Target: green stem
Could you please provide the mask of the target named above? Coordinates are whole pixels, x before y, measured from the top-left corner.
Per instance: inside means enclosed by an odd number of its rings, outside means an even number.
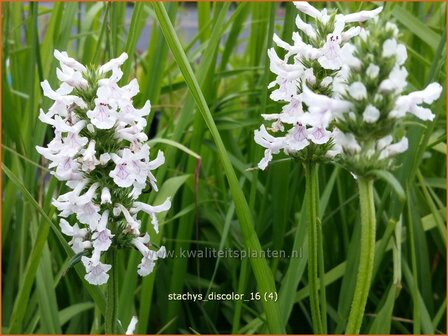
[[[106,256],[106,262],[112,266],[110,272],[110,276],[107,285],[107,291],[105,319],[105,334],[117,334],[118,332],[117,320],[118,298],[118,269],[116,261],[116,256],[117,252],[115,247],[111,247]]]
[[[319,303],[319,271],[318,267],[319,263],[318,254],[319,243],[318,238],[318,212],[317,177],[317,164],[312,162],[306,162],[306,190],[305,194],[307,207],[308,223],[308,248],[309,252],[308,261],[308,272],[310,291],[310,298],[311,312],[314,331],[317,334],[324,334]]]
[[[318,227],[318,247],[319,269],[319,283],[320,299],[320,303],[322,327],[322,334],[328,334],[327,327],[327,319],[326,296],[325,273],[324,253],[323,250],[323,244],[322,225],[319,217],[317,221]]]
[[[359,177],[358,182],[361,212],[361,252],[354,296],[346,330],[346,334],[359,334],[362,322],[364,312],[368,296],[374,263],[375,243],[375,231],[376,223],[373,190],[373,179]]]

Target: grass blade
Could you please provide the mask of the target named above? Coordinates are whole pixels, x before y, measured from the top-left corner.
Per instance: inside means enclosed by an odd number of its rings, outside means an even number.
[[[255,232],[252,216],[246,200],[238,182],[235,172],[227,155],[225,147],[201,90],[190,65],[162,3],[153,3],[157,18],[170,48],[184,77],[186,82],[207,125],[216,144],[222,165],[227,177],[241,227],[247,249],[254,251],[261,251],[261,247]],[[260,291],[264,293],[276,292],[272,274],[264,258],[254,258],[250,260]],[[269,327],[271,333],[284,333],[278,306],[275,302],[263,302],[264,307]]]

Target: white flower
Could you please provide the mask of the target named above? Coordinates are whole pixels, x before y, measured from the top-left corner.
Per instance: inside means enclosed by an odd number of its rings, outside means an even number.
[[[279,88],[273,91],[270,96],[272,100],[278,101],[283,100],[288,101],[292,97],[297,96],[297,79],[303,72],[303,66],[299,65],[294,65],[288,64],[284,61],[280,59],[276,53],[273,48],[268,50],[268,55],[271,61],[270,64],[270,68],[273,73],[277,74],[277,78],[269,84],[268,88],[271,88],[278,84]]]
[[[99,162],[96,158],[95,155],[96,153],[95,148],[95,144],[96,144],[94,140],[91,140],[88,145],[87,149],[85,149],[81,160],[82,162],[82,170],[86,172],[90,172],[95,169],[95,166],[99,164]]]
[[[342,41],[342,31],[344,27],[344,22],[341,20],[336,20],[335,24],[335,28],[333,32],[327,36],[327,40],[321,50],[321,55],[318,59],[319,63],[324,69],[337,70],[341,67],[343,63],[343,59],[341,57],[341,49],[340,45]]]
[[[362,11],[354,13],[343,15],[345,24],[346,23],[357,22],[363,22],[376,17],[380,14],[383,8],[384,7],[379,7],[375,9],[367,11]]]
[[[135,234],[139,234],[140,232],[141,221],[137,220],[136,215],[132,216],[127,208],[126,208],[121,204],[117,204],[115,208],[114,209],[114,215],[117,216],[121,213],[123,214],[128,225],[127,227],[129,231],[133,232]]]
[[[135,179],[132,168],[131,164],[132,158],[132,153],[128,148],[124,149],[121,157],[115,154],[112,154],[111,157],[116,165],[114,170],[109,173],[109,176],[113,178],[114,182],[120,187],[130,187],[134,183]]]
[[[127,104],[123,104],[120,108],[120,112],[118,115],[119,126],[118,131],[119,132],[127,126],[132,126],[127,129],[132,130],[131,134],[136,134],[139,132],[143,131],[146,126],[147,122],[145,117],[149,114],[151,109],[151,105],[148,100],[141,109],[136,109],[130,102]],[[146,136],[143,132],[143,135],[138,135],[140,142],[145,142],[147,140],[140,140],[140,137]]]
[[[150,240],[149,234],[147,233],[146,233],[141,237],[137,237],[132,240],[132,244],[138,249],[140,253],[145,254],[149,249],[147,245],[149,244]]]
[[[365,42],[370,35],[370,32],[369,31],[365,29],[361,29],[360,34],[359,32],[359,37]]]
[[[100,209],[100,207],[96,204],[91,201],[89,202],[84,204],[76,207],[76,216],[78,220],[82,223],[93,227],[96,226],[101,217],[99,213]]]
[[[303,149],[309,144],[308,137],[308,131],[305,126],[297,123],[294,127],[289,130],[285,138],[285,143],[284,150],[285,148],[285,153],[290,154],[294,154]]]
[[[109,188],[105,187],[103,187],[101,193],[101,204],[112,204],[110,190],[109,192]]]
[[[108,129],[112,128],[117,120],[117,115],[116,106],[113,101],[109,101],[106,97],[99,96],[95,101],[95,105],[94,109],[87,112],[87,115],[90,119],[91,123],[100,129]]]
[[[116,134],[117,138],[129,141],[131,143],[146,142],[148,139],[147,135],[143,132],[141,132],[141,128],[143,128],[139,125],[134,125],[130,127],[121,127],[117,128],[117,130]]]
[[[41,83],[41,87],[45,96],[56,102],[50,107],[49,112],[50,117],[57,114],[63,117],[66,117],[68,113],[67,111],[67,107],[73,104],[81,108],[85,108],[86,106],[85,102],[80,97],[73,95],[69,95],[72,91],[72,87],[64,83],[55,92],[51,87],[48,81],[45,80]]]
[[[151,206],[151,205],[140,202],[137,201],[133,203],[133,208],[131,208],[131,212],[134,213],[141,211],[145,212],[150,215],[151,219],[151,223],[153,224],[155,232],[158,233],[159,231],[158,225],[158,221],[156,215],[158,213],[164,212],[169,210],[171,206],[171,202],[169,197],[162,204],[155,206]]]
[[[307,124],[313,126],[320,126],[327,127],[328,123],[334,118],[342,115],[343,112],[345,112],[351,108],[352,104],[346,101],[328,97],[324,95],[317,94],[311,91],[308,87],[304,86],[302,95],[301,96],[303,101],[308,107],[308,113],[306,113],[302,119]]]
[[[298,32],[293,32],[292,37],[294,44],[293,46],[290,46],[285,42],[280,43],[281,40],[274,33],[274,42],[289,52],[284,57],[289,57],[293,55],[297,55],[297,59],[302,57],[307,59],[314,60],[318,58],[321,54],[321,50],[312,46],[312,45],[304,43],[301,37]]]
[[[163,259],[167,257],[167,254],[165,246],[161,246],[157,252],[156,253],[157,258],[159,259]]]
[[[128,56],[126,53],[122,53],[118,58],[112,59],[108,62],[103,65],[99,68],[99,72],[102,73],[106,73],[114,69],[117,69],[127,60]]]
[[[362,100],[367,98],[367,92],[366,88],[363,83],[359,82],[353,82],[349,87],[349,94],[356,100]]]
[[[386,145],[381,151],[379,159],[383,159],[388,158],[395,155],[405,152],[408,148],[408,139],[404,136],[398,143]]]
[[[131,320],[129,324],[125,334],[128,335],[133,335],[136,327],[136,325],[138,322],[138,320],[136,316],[132,316]]]
[[[69,223],[65,219],[61,219],[60,222],[61,231],[66,235],[72,237],[72,239],[69,243],[75,253],[79,253],[84,251],[86,249],[91,247],[91,242],[83,240],[87,234],[87,229],[80,229],[77,223],[70,227]]]
[[[326,15],[326,10],[325,8],[322,12],[317,9],[311,5],[307,2],[303,1],[296,1],[298,2],[293,2],[293,3],[297,9],[303,13],[308,15],[320,21],[328,21],[327,14]]]
[[[43,148],[38,146],[36,148],[39,152],[42,155],[51,161],[60,161],[59,155],[71,157],[80,152],[83,147],[88,143],[88,138],[79,136],[79,133],[85,125],[85,121],[80,121],[72,126],[67,126],[57,115],[55,119],[50,119],[56,124],[55,131],[56,136],[49,144],[47,148]],[[39,118],[44,119],[46,118],[45,114],[41,111]],[[62,136],[63,131],[67,135]]]
[[[341,33],[341,36],[342,42],[346,42],[353,38],[353,37],[358,36],[361,31],[361,27],[351,27],[346,31]]]
[[[299,2],[294,2],[294,4],[298,10],[316,19],[325,24],[326,24],[331,16],[327,14],[327,10],[326,8],[321,11],[318,10],[312,6],[308,2],[302,1],[297,1]],[[367,20],[371,19],[377,16],[382,10],[382,6],[375,9],[368,11],[362,11],[354,13],[344,15],[338,14],[342,18],[345,23],[358,22],[363,22]]]
[[[380,69],[377,65],[370,63],[366,71],[366,75],[370,78],[373,79],[377,78]]]
[[[137,80],[133,79],[130,83],[125,86],[121,87],[118,86],[116,81],[110,78],[108,79],[103,79],[99,81],[100,85],[97,91],[97,97],[104,100],[110,104],[112,103],[121,109],[125,107],[129,104],[131,99],[139,92],[139,86]]]
[[[83,73],[87,71],[86,67],[72,58],[68,57],[67,52],[61,52],[55,49],[54,54],[55,58],[59,60],[61,69],[57,69],[57,76],[59,80],[73,87],[86,88],[88,84],[87,80],[83,78]]]
[[[344,133],[338,129],[336,127],[333,133],[333,136],[335,143],[342,147],[345,150],[353,154],[357,154],[361,151],[361,147],[357,141],[354,135],[350,133]]]
[[[99,213],[100,207],[92,201],[94,197],[96,189],[99,188],[97,184],[92,185],[83,195],[79,194],[84,187],[85,183],[79,183],[74,190],[65,194],[59,196],[57,200],[53,200],[52,204],[61,211],[60,216],[65,217],[75,213],[78,221],[91,227],[96,227],[97,224],[101,217]]]
[[[322,127],[312,127],[309,131],[309,135],[308,137],[313,143],[318,144],[322,144],[326,143],[330,140],[331,132]]]
[[[149,162],[149,148],[147,144],[144,144],[140,149],[133,152],[126,148],[123,151],[121,157],[115,154],[111,155],[112,159],[116,165],[114,170],[110,172],[109,176],[111,176],[116,184],[121,187],[127,187],[134,186],[133,193],[134,198],[138,197],[145,184],[147,178],[149,177],[150,183],[153,189],[157,191],[156,179],[150,171],[157,168],[163,164],[165,160],[163,152],[159,151],[156,158]]]
[[[92,236],[93,244],[94,249],[100,251],[107,251],[112,243],[111,238],[114,236],[108,228],[107,230],[107,226],[109,215],[109,211],[105,210],[102,215],[101,219],[96,227],[91,229],[96,229]]]
[[[262,117],[266,120],[274,120],[283,124],[295,124],[300,121],[303,114],[302,103],[300,96],[292,97],[290,102],[282,107],[282,112],[280,113],[266,114],[262,114]]]
[[[111,159],[111,157],[109,153],[104,153],[100,155],[100,159],[99,160],[101,165],[106,165]]]
[[[148,173],[150,184],[155,191],[158,191],[158,188],[156,184],[157,181],[155,177],[151,172],[151,170],[154,170],[161,166],[165,161],[164,153],[161,151],[159,151],[156,158],[148,163],[147,165]]]
[[[85,88],[89,85],[86,79],[84,79],[82,73],[68,66],[63,63],[60,64],[61,68],[56,70],[57,72],[57,78],[61,81],[71,86],[72,87],[81,88]]]
[[[52,171],[51,174],[55,176],[58,180],[65,181],[78,180],[82,178],[79,168],[79,164],[71,157],[61,153],[56,155],[53,155],[52,160],[53,161],[49,166],[50,169],[56,167],[55,171]],[[44,156],[48,158],[44,153],[44,152],[40,150],[40,147],[36,147],[36,150]]]
[[[79,205],[83,205],[93,201],[93,199],[96,195],[96,191],[98,187],[98,183],[93,183],[89,188],[83,195],[78,196],[78,197],[75,201],[76,204]]]
[[[316,31],[312,25],[305,22],[299,17],[301,16],[297,16],[295,22],[298,29],[300,30],[311,39],[315,39],[317,38],[317,34]]]
[[[333,147],[326,152],[325,157],[327,157],[329,159],[334,159],[335,157],[343,152],[343,149],[341,145],[336,142],[334,142]],[[337,129],[332,131],[331,137],[334,139],[334,134],[337,133],[338,130]]]
[[[60,63],[65,65],[66,66],[82,73],[86,71],[86,67],[74,59],[75,58],[68,57],[68,55],[65,51],[63,52],[57,51],[59,50],[54,50],[54,55],[56,59],[60,61]]]
[[[166,251],[164,245],[157,251],[150,250],[147,246],[149,242],[149,238],[148,234],[144,234],[146,235],[142,237],[137,237],[132,240],[132,244],[138,249],[143,256],[141,262],[138,266],[138,274],[141,276],[146,276],[152,272],[155,264],[156,260],[166,257]]]
[[[380,115],[380,112],[375,106],[368,104],[363,113],[363,120],[368,123],[373,123],[377,121],[379,119]]]
[[[331,133],[327,128],[332,120],[336,118],[342,118],[343,113],[350,112],[351,103],[338,99],[337,93],[344,94],[346,89],[345,82],[348,76],[349,68],[359,69],[362,64],[361,60],[354,56],[355,47],[347,42],[365,30],[356,26],[346,29],[346,23],[365,21],[378,15],[383,8],[346,15],[327,13],[327,9],[318,10],[306,2],[295,2],[294,4],[299,11],[313,18],[315,22],[308,23],[298,15],[295,22],[299,32],[294,32],[292,36],[293,44],[287,43],[274,34],[272,39],[276,45],[286,51],[285,57],[281,59],[272,47],[268,52],[270,63],[270,70],[277,75],[275,80],[269,84],[268,88],[279,87],[271,92],[270,98],[275,101],[286,102],[281,113],[263,114],[263,119],[273,122],[269,130],[273,132],[286,132],[285,136],[275,137],[268,133],[264,125],[255,131],[254,138],[255,142],[265,148],[264,156],[258,164],[259,169],[265,169],[272,158],[273,154],[277,154],[282,150],[288,155],[295,155],[311,143],[322,145],[330,141]],[[314,88],[317,84],[323,89],[332,90],[336,94],[332,97],[316,94],[307,88],[308,84]],[[317,71],[320,67],[326,70],[336,70],[332,72],[324,71],[329,74],[322,79],[322,71]],[[333,31],[325,37],[320,36],[322,29]],[[367,93],[359,90],[354,93],[361,97],[366,97]],[[306,36],[305,40],[310,43],[305,43],[301,36]],[[293,126],[287,128],[287,123]],[[306,110],[302,104],[306,105]]]
[[[130,166],[134,180],[134,188],[137,187],[140,191],[143,184],[144,185],[148,176],[150,167],[149,156],[149,146],[145,143],[140,149],[133,152],[128,163]],[[162,152],[159,152],[160,157],[156,163],[159,163],[157,167],[164,163],[164,157]],[[138,190],[137,195],[141,194]]]
[[[392,135],[388,135],[378,140],[376,145],[376,149],[379,151],[383,150],[385,147],[392,143],[393,139]]]
[[[105,284],[108,280],[110,276],[106,273],[111,269],[112,265],[105,264],[100,262],[100,251],[94,250],[91,258],[84,256],[81,259],[82,262],[86,269],[87,273],[84,278],[92,285],[100,285]]]
[[[306,82],[307,83],[313,85],[316,83],[316,78],[313,72],[313,69],[311,68],[307,68],[303,73],[304,78]]]
[[[397,25],[393,23],[388,21],[385,26],[386,30],[388,30],[392,31],[393,36],[396,37],[399,35],[399,31]]]
[[[408,74],[407,70],[405,68],[396,66],[393,69],[389,75],[389,77],[381,82],[379,89],[379,91],[388,93],[391,92],[401,93],[403,90],[407,85],[406,79]]]
[[[141,260],[141,262],[138,266],[138,271],[137,271],[140,276],[146,276],[152,272],[154,268],[155,262],[156,260],[161,259],[160,255],[166,255],[165,248],[163,245],[157,252],[150,250],[145,254]]]
[[[277,137],[279,138],[274,137],[268,133],[264,125],[261,125],[260,130],[255,130],[254,134],[254,138],[255,142],[266,149],[264,153],[264,158],[259,162],[258,167],[263,170],[267,167],[268,163],[272,160],[272,154],[279,154],[280,150],[284,148],[285,144],[285,137]]]
[[[383,44],[382,56],[387,58],[390,57],[394,56],[398,65],[403,65],[405,62],[407,58],[407,54],[406,47],[402,44],[398,44],[396,40],[397,39],[387,39]]]
[[[422,120],[433,120],[435,116],[430,109],[419,106],[419,105],[424,103],[428,104],[432,103],[439,98],[442,91],[441,85],[437,83],[430,83],[424,90],[420,91],[416,91],[404,96],[400,96],[397,100],[393,111],[390,112],[389,117],[393,118],[397,118],[402,117],[408,112],[415,115],[417,117]]]
[[[339,55],[341,63],[341,67],[340,72],[334,77],[344,77],[345,76],[344,72],[346,72],[348,67],[355,69],[359,69],[361,65],[361,60],[354,56],[355,47],[351,43],[347,43],[340,49],[340,53]]]

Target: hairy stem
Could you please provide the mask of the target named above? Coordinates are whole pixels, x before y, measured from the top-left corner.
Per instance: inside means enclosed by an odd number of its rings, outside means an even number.
[[[369,291],[374,262],[375,242],[375,230],[376,225],[374,201],[373,190],[373,180],[360,177],[358,183],[360,199],[361,215],[361,251],[358,271],[357,275],[355,291],[347,326],[346,334],[359,334]]]
[[[117,334],[118,332],[117,320],[118,300],[118,279],[116,257],[117,252],[115,247],[111,247],[107,254],[107,263],[112,266],[110,273],[110,277],[107,284],[107,298],[106,302],[105,323],[105,334]]]
[[[309,251],[308,262],[308,272],[310,291],[310,298],[311,312],[314,331],[317,334],[324,334],[320,309],[319,302],[319,279],[318,275],[319,269],[319,264],[318,253],[319,247],[318,234],[319,230],[318,225],[318,203],[317,180],[317,164],[309,161],[306,165],[306,191],[305,193],[306,201],[308,232],[308,247]]]

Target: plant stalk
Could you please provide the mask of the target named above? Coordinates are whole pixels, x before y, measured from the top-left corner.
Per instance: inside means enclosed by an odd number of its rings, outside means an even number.
[[[118,334],[117,318],[118,302],[118,269],[116,259],[117,250],[112,246],[106,255],[107,263],[112,266],[109,279],[107,285],[106,309],[105,314],[105,334]]]
[[[307,207],[308,227],[308,249],[309,253],[308,258],[308,272],[310,292],[310,300],[312,320],[314,332],[317,334],[322,334],[324,333],[320,308],[319,301],[319,256],[318,252],[319,248],[318,234],[319,230],[318,225],[318,203],[317,180],[317,175],[318,168],[316,163],[312,162],[306,162],[306,181],[305,194]]]
[[[359,334],[362,322],[369,291],[372,275],[374,263],[376,222],[373,189],[373,180],[368,178],[359,177],[358,182],[360,202],[361,212],[361,252],[355,290],[347,326],[346,330],[346,334]]]

